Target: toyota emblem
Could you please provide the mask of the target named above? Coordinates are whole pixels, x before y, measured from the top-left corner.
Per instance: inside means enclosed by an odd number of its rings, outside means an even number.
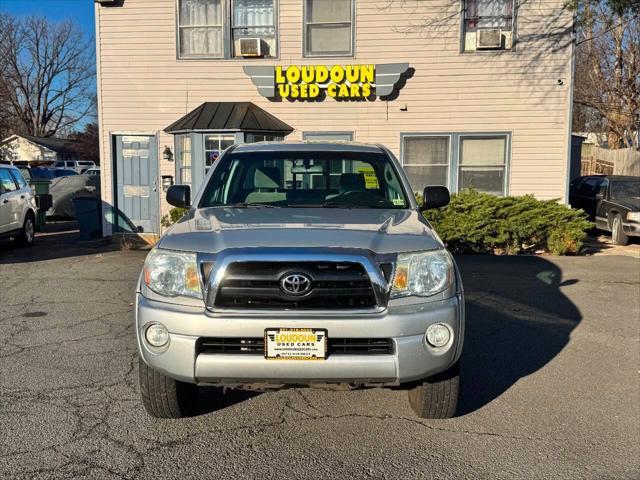
[[[291,273],[283,276],[280,280],[280,285],[282,290],[289,295],[300,296],[307,294],[311,289],[311,279],[307,275],[300,273]]]

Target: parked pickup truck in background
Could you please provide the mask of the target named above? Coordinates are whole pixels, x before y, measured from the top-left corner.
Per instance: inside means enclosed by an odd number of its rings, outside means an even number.
[[[571,207],[584,210],[599,229],[611,232],[613,242],[620,245],[626,245],[629,241],[629,237],[635,237],[640,236],[640,177],[630,176],[609,176],[593,175],[580,177],[571,182],[569,197]]]
[[[410,405],[421,418],[441,418],[454,416],[458,399],[459,363],[464,338],[464,300],[462,283],[454,260],[423,215],[424,210],[447,205],[450,193],[443,187],[425,187],[423,205],[418,205],[400,164],[384,146],[318,143],[259,143],[229,147],[217,161],[192,201],[189,186],[175,185],[168,189],[167,202],[190,211],[167,231],[147,257],[137,288],[135,321],[140,358],[140,382],[143,405],[155,417],[180,417],[186,414],[198,387],[207,385],[254,389],[278,388],[286,385],[345,384],[351,388],[396,387],[407,389]]]

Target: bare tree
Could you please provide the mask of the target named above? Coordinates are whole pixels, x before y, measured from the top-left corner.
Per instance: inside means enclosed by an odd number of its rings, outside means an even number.
[[[43,18],[32,17],[20,19],[6,15],[0,15],[0,108],[13,117],[16,124],[14,128],[22,133],[43,137],[52,136],[61,131],[68,131],[88,114],[92,108],[91,101],[94,89],[95,64],[92,44],[72,22],[53,23]]]
[[[575,126],[587,128],[599,125],[607,135],[610,148],[634,147],[640,148],[637,133],[640,129],[640,122],[637,115],[640,110],[640,4],[628,0],[606,3],[586,0],[579,8],[580,20],[577,45],[574,118],[584,123]]]

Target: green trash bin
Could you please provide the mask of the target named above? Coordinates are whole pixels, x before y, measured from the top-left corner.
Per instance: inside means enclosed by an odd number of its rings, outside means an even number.
[[[33,178],[30,180],[30,184],[36,196],[36,200],[40,196],[49,195],[49,189],[51,182],[49,179],[43,178]],[[35,226],[37,231],[42,231],[43,228],[46,222],[46,211],[48,209],[38,209],[36,217],[36,224]],[[51,202],[43,202],[43,204],[48,204]]]
[[[75,212],[75,217],[79,227],[80,233],[80,240],[86,241],[90,240],[94,240],[102,237],[101,199],[93,197],[78,197],[73,199],[73,203]]]

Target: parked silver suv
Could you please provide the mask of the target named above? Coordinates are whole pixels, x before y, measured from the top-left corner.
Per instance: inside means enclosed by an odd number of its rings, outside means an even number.
[[[180,417],[186,414],[199,385],[262,389],[289,385],[344,384],[355,387],[406,387],[411,406],[421,418],[453,417],[457,405],[460,357],[464,333],[464,304],[462,284],[455,262],[422,214],[424,210],[444,206],[450,199],[445,187],[426,187],[422,206],[417,204],[400,164],[385,147],[370,145],[318,143],[260,143],[230,147],[216,162],[192,202],[188,186],[176,185],[167,190],[168,203],[190,210],[162,238],[146,259],[137,290],[136,328],[140,358],[141,395],[146,410],[154,417]]]
[[[14,237],[18,243],[27,246],[31,245],[34,239],[35,231],[35,217],[37,209],[34,195],[30,187],[24,179],[18,168],[10,165],[0,164],[0,237]]]

